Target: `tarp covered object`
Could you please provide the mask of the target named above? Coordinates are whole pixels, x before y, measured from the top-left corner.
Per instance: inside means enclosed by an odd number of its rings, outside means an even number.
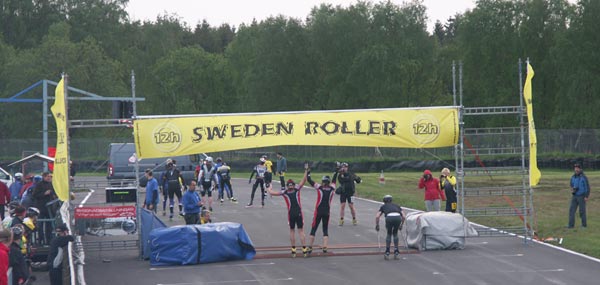
[[[444,212],[439,211],[437,212],[426,212],[412,213],[407,215],[405,225],[407,233],[407,243],[409,247],[421,250],[458,249],[463,249],[465,245],[465,237],[476,236],[478,235],[477,231],[471,226],[468,220],[461,215],[456,213]]]
[[[225,261],[234,260],[250,260],[255,256],[256,252],[250,238],[247,234],[242,225],[238,223],[225,222],[221,223],[213,223],[198,225],[175,226],[173,227],[153,230],[150,234],[151,247],[150,261],[152,265],[184,265]]]
[[[167,227],[153,212],[146,209],[140,208],[141,212],[141,223],[142,254],[144,259],[150,259],[150,233],[153,229],[160,228],[165,228]]]

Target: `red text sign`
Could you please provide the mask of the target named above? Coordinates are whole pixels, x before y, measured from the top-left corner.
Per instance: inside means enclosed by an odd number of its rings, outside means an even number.
[[[78,219],[84,218],[91,219],[117,218],[120,217],[135,217],[136,215],[135,206],[114,206],[110,207],[81,207],[75,208],[75,218]]]

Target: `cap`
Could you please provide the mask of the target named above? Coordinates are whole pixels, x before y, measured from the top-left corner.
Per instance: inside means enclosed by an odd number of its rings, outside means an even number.
[[[14,177],[17,178],[22,178],[23,174],[19,172],[18,172],[16,173],[15,173]]]
[[[68,231],[68,226],[67,228],[66,224],[61,224],[57,226],[56,226],[55,230],[59,232],[63,232]]]
[[[424,174],[427,175],[431,175],[432,174],[430,170],[429,171],[428,169],[424,171]]]

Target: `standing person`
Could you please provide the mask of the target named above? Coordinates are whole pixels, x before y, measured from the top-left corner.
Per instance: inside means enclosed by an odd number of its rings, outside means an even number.
[[[57,197],[53,187],[52,182],[53,175],[49,172],[42,172],[42,181],[37,183],[33,191],[32,196],[35,202],[35,207],[40,210],[40,219],[47,219],[51,217],[50,212],[46,204],[52,201]],[[38,226],[39,239],[40,243],[46,244],[50,241],[52,234],[52,227],[51,222],[43,222],[41,226]]]
[[[303,219],[300,195],[300,191],[305,183],[307,178],[307,169],[305,169],[304,176],[298,185],[291,179],[287,181],[286,185],[287,189],[285,190],[275,191],[269,186],[268,191],[271,195],[282,196],[285,200],[288,211],[288,223],[290,228],[291,256],[296,258],[296,250],[294,229],[296,228],[302,245],[302,250],[304,257],[307,257],[308,252],[305,241],[305,235],[303,231]]]
[[[272,182],[272,175],[273,173],[272,168],[273,162],[268,159],[268,155],[265,154],[260,158],[265,160],[265,165],[267,169],[265,175],[265,187],[267,187],[268,188]],[[266,195],[266,193],[263,189],[263,194]]]
[[[281,185],[281,189],[285,191],[285,173],[287,170],[287,161],[285,157],[283,156],[282,152],[277,152],[277,156],[276,171],[279,177]]]
[[[580,164],[576,163],[574,166],[574,173],[571,178],[570,183],[571,190],[572,196],[570,205],[569,212],[568,228],[573,228],[575,224],[575,213],[578,207],[581,220],[581,227],[587,227],[586,206],[586,202],[588,201],[591,190],[587,177],[584,173]]]
[[[237,203],[237,199],[233,196],[233,189],[231,183],[230,167],[226,164],[228,163],[223,162],[221,166],[217,168],[217,175],[220,179],[220,185],[221,189],[225,189],[226,190],[229,201],[233,203]],[[221,194],[221,201],[223,197],[221,192]]]
[[[5,183],[0,181],[0,216],[3,221],[5,217],[5,209],[8,204],[11,200],[11,195],[9,189],[6,185]]]
[[[167,164],[167,170],[163,176],[163,181],[165,181],[167,186],[168,195],[169,201],[169,209],[170,213],[169,218],[171,220],[173,219],[174,211],[174,200],[175,196],[177,197],[179,210],[179,215],[183,217],[183,210],[181,198],[182,198],[182,193],[181,189],[185,182],[179,170],[175,165],[175,161],[171,161],[171,162]]]
[[[36,175],[32,178],[32,182],[29,184],[25,184],[22,189],[26,188],[22,194],[21,195],[21,205],[27,208],[31,207],[36,205],[36,201],[34,199],[33,195],[33,191],[38,183],[39,183],[43,180],[41,175]]]
[[[257,187],[260,185],[261,189],[261,204],[264,208],[264,201],[265,195],[263,194],[265,190],[265,173],[267,172],[267,168],[265,165],[266,160],[263,158],[261,158],[258,164],[254,167],[249,180],[249,184],[253,183],[252,182],[252,178],[256,173],[255,182],[252,187],[251,198],[249,202],[246,207],[253,207],[253,201]]]
[[[317,190],[317,197],[310,235],[310,242],[308,250],[308,254],[312,253],[312,249],[314,242],[316,231],[321,221],[322,221],[323,240],[323,253],[327,253],[328,243],[328,227],[330,216],[331,201],[332,202],[336,187],[335,183],[331,183],[331,178],[328,176],[322,176],[321,184],[315,183],[311,178],[309,171],[307,177],[309,184]]]
[[[216,174],[217,168],[213,164],[213,157],[207,157],[204,165],[202,165],[199,175],[198,182],[202,187],[202,189],[200,193],[203,200],[208,195],[208,201],[209,211],[211,212],[213,211],[212,206],[212,191],[214,187],[217,183]]]
[[[155,213],[157,212],[157,208],[159,201],[159,188],[157,180],[153,176],[152,170],[148,169],[144,172],[147,179],[146,190],[146,195],[143,207]]]
[[[200,214],[202,205],[202,201],[199,195],[196,191],[196,187],[197,183],[195,181],[191,181],[189,185],[188,190],[183,194],[184,216],[185,221],[186,225],[195,224],[200,224]]]
[[[9,247],[12,243],[12,232],[5,228],[0,227],[0,281],[0,285],[8,284],[8,278],[7,274],[9,267],[9,251],[10,251]]]
[[[9,258],[9,266],[12,267],[12,284],[17,285],[25,284],[29,277],[29,269],[26,262],[25,257],[22,253],[22,249],[20,244],[24,231],[22,226],[19,226],[11,228],[13,235],[13,240],[10,245]]]
[[[69,234],[69,230],[65,224],[61,224],[56,227],[57,236],[52,239],[50,243],[50,247],[47,262],[48,266],[51,285],[62,285],[63,283],[62,270],[63,272],[63,265],[64,247],[68,245],[69,242],[73,242],[75,240],[73,236]]]
[[[379,229],[379,221],[382,214],[385,218],[385,224],[387,232],[386,239],[386,248],[384,256],[385,259],[389,259],[391,241],[393,235],[394,247],[394,258],[398,259],[399,252],[398,247],[399,240],[398,235],[398,231],[402,229],[402,225],[404,220],[404,215],[402,209],[399,205],[392,203],[392,195],[385,195],[383,199],[384,204],[380,208],[375,218],[376,227],[375,228],[378,233]]]
[[[349,172],[347,163],[341,163],[336,171],[333,176],[333,183],[336,184],[336,178],[339,183],[341,188],[340,199],[340,217],[339,226],[343,226],[344,222],[345,205],[348,203],[351,213],[352,217],[353,225],[357,225],[356,215],[356,211],[354,205],[354,196],[356,192],[355,187],[355,183],[361,183],[362,179],[353,173]]]
[[[23,174],[21,173],[15,173],[14,178],[15,176],[15,182],[10,186],[9,190],[11,197],[11,201],[20,201],[21,196],[20,195],[20,191],[23,186],[23,182],[22,181]]]
[[[421,189],[425,189],[425,201],[426,211],[440,211],[440,199],[446,201],[445,195],[442,191],[440,187],[440,183],[438,179],[433,177],[430,170],[425,170],[423,175],[424,176],[420,178],[418,186]]]
[[[441,172],[440,181],[439,179],[440,184],[440,188],[444,190],[445,195],[446,199],[446,204],[445,211],[448,212],[456,213],[457,207],[457,200],[456,181],[456,177],[452,176],[448,168],[443,168]]]

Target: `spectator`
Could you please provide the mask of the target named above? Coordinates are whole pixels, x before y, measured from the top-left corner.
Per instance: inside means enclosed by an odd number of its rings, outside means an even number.
[[[147,179],[146,190],[146,197],[144,202],[143,207],[155,213],[157,212],[157,208],[159,201],[159,189],[157,180],[153,176],[153,171],[149,169],[144,173]]]
[[[575,213],[578,207],[581,220],[581,225],[583,228],[587,227],[586,208],[586,202],[588,201],[591,189],[587,177],[584,173],[580,164],[576,163],[574,166],[574,173],[571,178],[570,183],[572,196],[569,211],[569,215],[568,228],[573,228],[575,223]]]
[[[53,175],[49,172],[43,172],[42,175],[42,181],[36,184],[35,188],[33,190],[32,196],[34,200],[34,206],[40,210],[40,219],[47,219],[51,218],[50,211],[46,205],[56,199],[56,194],[53,187],[52,182]],[[43,222],[43,226],[38,225],[38,231],[39,235],[38,238],[40,243],[46,244],[50,241],[52,233],[52,227],[50,222]]]
[[[0,182],[0,215],[2,220],[4,220],[5,216],[5,208],[11,200],[11,196],[9,190],[7,186],[4,182]]]
[[[20,243],[24,232],[22,226],[19,226],[11,228],[13,235],[13,240],[10,245],[9,258],[9,266],[12,267],[12,284],[17,285],[25,284],[29,277],[29,270],[24,256],[22,253],[22,249]]]
[[[0,285],[8,284],[8,278],[7,274],[9,267],[9,248],[8,246],[12,244],[12,234],[9,230],[4,228],[0,228],[0,274]]]
[[[22,183],[23,178],[23,174],[21,173],[15,173],[14,178],[15,176],[15,182],[10,186],[9,191],[11,195],[11,201],[20,201],[21,196],[20,195],[20,191],[23,186],[23,181]]]
[[[40,175],[35,175],[37,176],[33,177],[32,182],[23,186],[28,188],[22,193],[21,204],[23,207],[28,208],[34,206],[35,206],[35,201],[33,197],[33,189],[34,191],[36,185],[42,181],[42,176]]]
[[[191,181],[189,185],[188,190],[183,195],[184,218],[186,225],[195,224],[200,224],[200,214],[202,205],[202,201],[199,195],[196,191],[196,181]]]
[[[285,173],[287,170],[287,161],[285,157],[283,156],[282,152],[277,152],[277,157],[276,168],[277,174],[279,177],[281,185],[281,190],[285,190]]]
[[[457,201],[456,182],[456,178],[450,174],[450,170],[447,168],[443,168],[441,172],[440,180],[440,188],[443,189],[446,197],[446,204],[445,211],[455,213],[457,208]]]
[[[73,235],[69,235],[69,230],[65,224],[62,224],[58,226],[57,225],[56,230],[57,236],[53,238],[50,243],[50,247],[47,262],[49,268],[50,284],[53,285],[63,285],[62,271],[62,267],[64,252],[63,248],[69,244],[67,243],[75,241]]]
[[[440,187],[440,183],[437,178],[433,178],[430,170],[425,170],[423,175],[424,176],[420,178],[418,186],[421,189],[425,189],[425,201],[426,211],[440,211],[440,199],[444,201],[446,200],[445,194],[442,191]]]

